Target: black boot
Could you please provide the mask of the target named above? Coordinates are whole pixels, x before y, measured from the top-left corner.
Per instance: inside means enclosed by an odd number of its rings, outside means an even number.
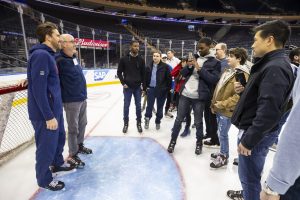
[[[139,133],[141,134],[143,132],[141,124],[141,122],[137,122],[137,128]]]
[[[174,152],[175,144],[176,146],[176,141],[171,139],[170,143],[167,150],[168,150],[169,153],[173,153]]]
[[[202,141],[197,141],[196,144],[195,153],[196,155],[200,155],[202,152],[202,148],[203,144],[202,146]]]
[[[124,134],[126,134],[128,130],[128,122],[125,122],[123,128],[123,130],[122,130]]]
[[[144,127],[145,129],[149,129],[149,125],[150,119],[146,117],[145,118],[145,123]]]

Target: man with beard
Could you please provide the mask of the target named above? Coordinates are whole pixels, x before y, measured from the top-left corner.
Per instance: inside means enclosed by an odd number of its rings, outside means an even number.
[[[35,131],[36,155],[36,176],[38,184],[40,187],[55,191],[63,189],[65,185],[62,181],[54,181],[51,172],[68,171],[74,168],[65,165],[62,153],[65,142],[65,135],[63,114],[61,92],[58,71],[54,57],[55,52],[60,49],[60,35],[55,24],[48,22],[38,25],[36,33],[40,43],[32,47],[30,51],[30,58],[28,62],[27,79],[28,77],[28,109],[29,117]]]

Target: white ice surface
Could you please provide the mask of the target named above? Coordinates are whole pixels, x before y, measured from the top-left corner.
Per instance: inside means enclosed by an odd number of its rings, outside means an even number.
[[[238,178],[237,167],[232,165],[233,158],[237,157],[236,146],[237,129],[232,126],[229,133],[230,141],[230,163],[226,169],[212,170],[209,168],[210,158],[210,154],[216,151],[216,149],[203,148],[203,153],[199,156],[194,155],[195,141],[195,131],[193,128],[191,136],[184,138],[178,138],[177,144],[173,155],[181,171],[183,178],[187,200],[222,200],[226,199],[226,191],[230,189],[242,189]],[[123,124],[123,97],[121,85],[112,85],[90,88],[88,90],[88,123],[86,133],[92,136],[123,136],[122,130]],[[38,189],[35,178],[35,145],[33,145],[0,168],[0,200],[10,200],[29,199]],[[150,137],[159,142],[166,149],[170,140],[171,129],[175,120],[163,118],[160,131],[155,131],[154,117],[150,122],[150,126],[149,130],[145,130],[142,136],[137,131],[135,117],[135,108],[133,98],[130,109],[130,119],[128,133],[125,137]],[[274,153],[270,152],[267,158],[264,172],[268,172],[272,164]],[[68,149],[66,144],[64,154],[66,157]],[[268,173],[263,173],[263,181]]]

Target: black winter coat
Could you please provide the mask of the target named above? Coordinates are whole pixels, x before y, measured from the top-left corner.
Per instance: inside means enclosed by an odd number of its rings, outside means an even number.
[[[242,145],[248,149],[252,149],[263,138],[265,134],[274,131],[278,128],[278,123],[283,113],[284,108],[288,101],[290,93],[292,89],[294,81],[293,73],[288,59],[285,55],[283,50],[276,50],[266,54],[252,66],[248,82],[242,94],[231,119],[231,122],[240,129],[244,129],[245,131],[241,140]]]
[[[164,90],[171,90],[172,86],[172,79],[169,67],[168,65],[160,61],[161,62],[157,65],[156,80],[156,88]],[[153,61],[150,66],[146,67],[145,78],[145,86],[148,87],[149,87],[151,79],[152,72],[153,66]]]

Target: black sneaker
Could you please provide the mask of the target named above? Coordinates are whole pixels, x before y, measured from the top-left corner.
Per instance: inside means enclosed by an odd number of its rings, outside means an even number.
[[[64,163],[63,165],[59,166],[50,166],[50,171],[52,172],[52,176],[55,177],[63,175],[74,172],[76,171],[75,166],[72,166],[72,165],[68,163]]]
[[[62,190],[65,186],[64,182],[60,181],[56,181],[52,180],[45,188],[52,191],[57,191]]]
[[[176,146],[176,141],[171,139],[171,140],[168,147],[167,151],[170,153],[173,153],[174,152],[175,144]]]
[[[160,124],[156,124],[156,130],[159,130],[160,128]]]
[[[216,169],[223,168],[227,167],[228,161],[228,157],[222,154],[218,155],[220,156],[216,156],[218,157],[211,163],[210,164],[211,169]]]
[[[239,166],[238,165],[238,161],[239,162],[238,158],[234,158],[233,165]]]
[[[203,140],[205,140],[211,138],[208,134],[206,134],[203,136]]]
[[[128,123],[124,123],[124,125],[122,131],[125,135],[126,134],[128,130]]]
[[[67,163],[68,163],[72,166],[76,168],[82,169],[83,167],[84,169],[85,163],[76,155],[72,156],[71,156],[67,159]]]
[[[137,128],[139,133],[142,133],[144,131],[142,129],[141,122],[137,122]]]
[[[198,155],[200,155],[202,152],[202,142],[196,142],[195,154]]]
[[[92,150],[91,149],[86,147],[81,143],[80,145],[79,143],[79,148],[78,153],[85,154],[92,154]]]
[[[244,200],[243,195],[243,190],[236,191],[232,190],[228,190],[227,193],[227,195],[230,199],[235,200]]]
[[[150,119],[146,117],[145,119],[145,123],[144,127],[145,129],[149,129],[149,123]]]
[[[215,142],[211,140],[207,140],[209,141],[205,141],[203,142],[204,146],[208,147],[209,148],[220,148],[220,143],[219,142]]]
[[[216,153],[211,153],[211,159],[215,159],[222,153],[218,152]]]

